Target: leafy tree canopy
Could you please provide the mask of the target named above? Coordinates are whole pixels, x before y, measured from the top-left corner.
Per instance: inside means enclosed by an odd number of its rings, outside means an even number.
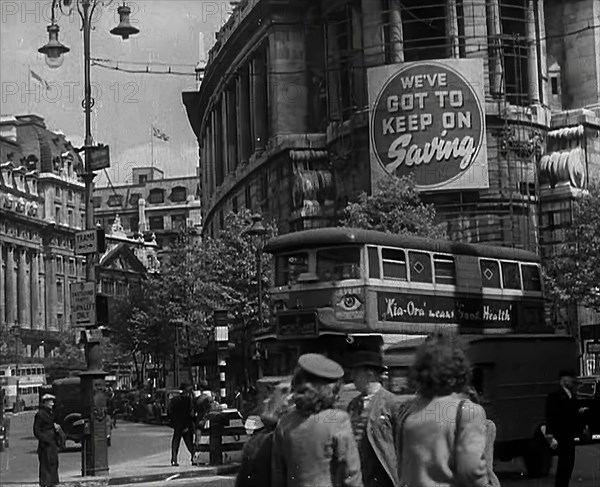
[[[348,204],[344,211],[345,217],[341,222],[342,226],[375,230],[391,233],[437,238],[447,238],[445,224],[435,223],[436,213],[433,205],[423,203],[415,186],[414,178],[410,176],[397,177],[392,176],[380,179],[372,195],[360,194],[358,202]]]
[[[550,257],[545,263],[546,290],[549,298],[557,304],[562,305],[578,303],[600,311],[600,185],[596,184],[589,188],[589,192],[574,201],[573,205],[572,222],[565,232],[564,242],[561,246],[557,255]]]

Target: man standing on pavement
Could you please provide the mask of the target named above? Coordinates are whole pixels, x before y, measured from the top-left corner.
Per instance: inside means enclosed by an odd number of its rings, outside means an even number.
[[[399,487],[399,482],[397,472],[398,467],[394,439],[394,427],[400,402],[396,396],[384,388],[381,383],[381,374],[386,370],[380,353],[367,351],[361,351],[354,354],[352,362],[352,379],[360,395],[353,399],[348,406],[354,435],[359,451],[361,463],[363,483],[365,487]]]
[[[200,459],[199,455],[202,436],[202,431],[205,429],[209,413],[213,407],[214,401],[211,391],[209,390],[208,383],[204,380],[200,380],[198,387],[199,389],[198,394],[193,398],[194,416],[194,428],[195,432],[194,443],[196,453],[193,458],[192,463],[196,465],[200,465]]]
[[[46,393],[42,398],[42,403],[34,419],[33,432],[39,443],[37,451],[39,462],[39,482],[41,487],[49,487],[59,485],[58,466],[59,468],[58,451],[58,445],[56,436],[59,426],[54,423],[53,407],[54,407],[55,396]]]
[[[551,448],[557,449],[558,459],[555,481],[555,487],[568,487],[574,466],[575,458],[575,438],[583,432],[583,426],[582,415],[588,408],[578,408],[575,395],[576,377],[574,371],[564,370],[559,373],[559,388],[548,395],[546,403],[546,435],[550,443]]]
[[[171,445],[171,466],[178,466],[178,455],[180,444],[182,437],[190,455],[191,462],[193,461],[194,447],[193,437],[194,431],[194,409],[192,399],[192,388],[187,384],[183,383],[179,386],[183,393],[174,397],[171,401],[168,408],[168,413],[173,431],[173,435]]]

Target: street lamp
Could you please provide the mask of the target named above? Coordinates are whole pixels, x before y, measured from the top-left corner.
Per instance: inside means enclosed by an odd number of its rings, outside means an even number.
[[[260,330],[264,325],[263,310],[262,274],[262,253],[263,249],[262,238],[267,234],[268,230],[264,227],[262,217],[260,214],[254,214],[251,216],[252,222],[252,226],[245,232],[249,235],[257,239],[258,241],[256,247],[256,266],[257,288],[258,312],[258,329]],[[247,354],[247,345],[245,342],[244,347],[244,361],[246,361]],[[246,374],[248,369],[247,364],[245,364]],[[246,342],[246,338],[245,334],[246,330],[244,330],[244,339]],[[260,376],[260,364],[259,366],[259,378]]]
[[[259,323],[259,329],[264,326],[263,318],[262,299],[262,241],[259,241],[256,250],[256,262],[258,303]],[[261,239],[267,233],[267,229],[264,227],[262,217],[260,214],[255,214],[251,216],[253,224],[247,231],[248,235]]]
[[[94,217],[94,208],[92,201],[93,182],[95,175],[91,162],[91,154],[95,148],[91,132],[91,112],[94,102],[91,93],[90,71],[91,67],[90,40],[94,13],[99,4],[106,7],[114,1],[90,0],[53,0],[51,10],[51,24],[47,27],[49,42],[37,50],[46,56],[46,64],[53,69],[61,66],[63,62],[63,55],[71,50],[58,40],[59,28],[56,22],[55,13],[58,8],[65,15],[70,15],[75,7],[82,21],[84,52],[84,99],[82,103],[85,115],[85,139],[84,143],[85,171],[82,175],[85,185],[85,198],[86,230],[95,230]],[[106,417],[105,374],[102,370],[100,347],[101,331],[95,326],[81,334],[84,339],[87,370],[81,374],[81,395],[89,425],[89,433],[86,437],[82,453],[82,475],[101,475],[108,472],[108,465],[106,431]],[[125,39],[140,31],[129,24],[130,9],[124,5],[118,8],[121,23],[110,32]],[[95,284],[95,254],[89,254],[86,259],[86,281]]]

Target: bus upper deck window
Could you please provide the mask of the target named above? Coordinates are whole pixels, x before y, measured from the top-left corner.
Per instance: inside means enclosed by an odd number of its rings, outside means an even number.
[[[495,288],[500,289],[501,287],[500,270],[498,261],[482,259],[480,262],[480,266],[482,282],[483,287]]]
[[[335,248],[321,250],[317,252],[317,275],[320,281],[334,281],[346,279],[353,279],[360,278],[360,247],[337,247]]]
[[[431,255],[423,252],[413,252],[409,252],[410,272],[410,280],[413,282],[417,282],[432,283],[432,274]]]
[[[517,263],[507,262],[501,262],[502,267],[503,287],[506,289],[521,289],[521,283],[520,279],[519,266]]]
[[[454,258],[448,255],[444,255],[434,254],[434,260],[435,278],[436,284],[443,284],[454,285],[456,281],[455,270]]]
[[[368,252],[368,258],[369,276],[370,278],[379,279],[380,277],[380,272],[378,251],[377,247],[370,246],[367,248]]]
[[[384,278],[407,280],[407,275],[406,258],[404,250],[390,249],[383,248],[382,251],[382,256],[383,272]]]
[[[308,253],[296,253],[294,254],[282,255],[277,258],[276,280],[275,284],[279,286],[291,284],[295,284],[300,274],[308,272]]]
[[[538,266],[534,265],[526,265],[524,263],[521,267],[523,282],[523,289],[527,291],[541,291],[541,283],[540,272]]]

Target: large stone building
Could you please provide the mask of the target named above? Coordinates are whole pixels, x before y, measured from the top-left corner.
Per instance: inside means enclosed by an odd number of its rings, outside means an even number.
[[[75,233],[85,227],[84,185],[79,175],[83,170],[82,161],[67,139],[61,134],[48,130],[42,118],[35,115],[2,117],[0,124],[0,334],[0,356],[4,360],[13,361],[18,353],[21,358],[40,359],[53,354],[62,333],[72,331],[70,283],[85,280],[85,260],[74,253]],[[133,238],[126,236],[118,218],[106,231],[106,251],[99,258],[96,274],[98,293],[110,296],[124,296],[131,287],[138,286],[145,273],[159,271],[156,241],[138,235]]]
[[[84,185],[78,175],[82,162],[64,135],[47,130],[42,118],[34,115],[13,117],[2,117],[0,124],[1,201],[0,214],[0,253],[1,257],[0,292],[0,321],[3,334],[9,331],[20,336],[22,356],[42,358],[56,346],[59,333],[71,327],[69,286],[71,282],[85,280],[84,260],[74,255],[74,233],[84,227]]]
[[[596,0],[308,0],[293,2],[278,0],[242,0],[217,35],[198,91],[182,94],[190,123],[198,139],[204,233],[211,235],[222,226],[226,212],[245,206],[277,221],[280,233],[336,224],[345,205],[363,191],[371,192],[379,177],[414,173],[423,198],[436,205],[438,217],[447,223],[449,235],[454,240],[491,243],[549,253],[560,240],[560,224],[570,213],[570,202],[600,171],[599,137],[600,93],[600,3]]]
[[[95,208],[95,220],[108,231],[118,217],[125,233],[130,236],[137,234],[145,235],[148,241],[154,237],[160,249],[164,247],[184,228],[199,228],[201,223],[200,203],[196,176],[164,178],[164,173],[156,167],[139,167],[132,170],[132,183],[94,188],[93,200]]]

